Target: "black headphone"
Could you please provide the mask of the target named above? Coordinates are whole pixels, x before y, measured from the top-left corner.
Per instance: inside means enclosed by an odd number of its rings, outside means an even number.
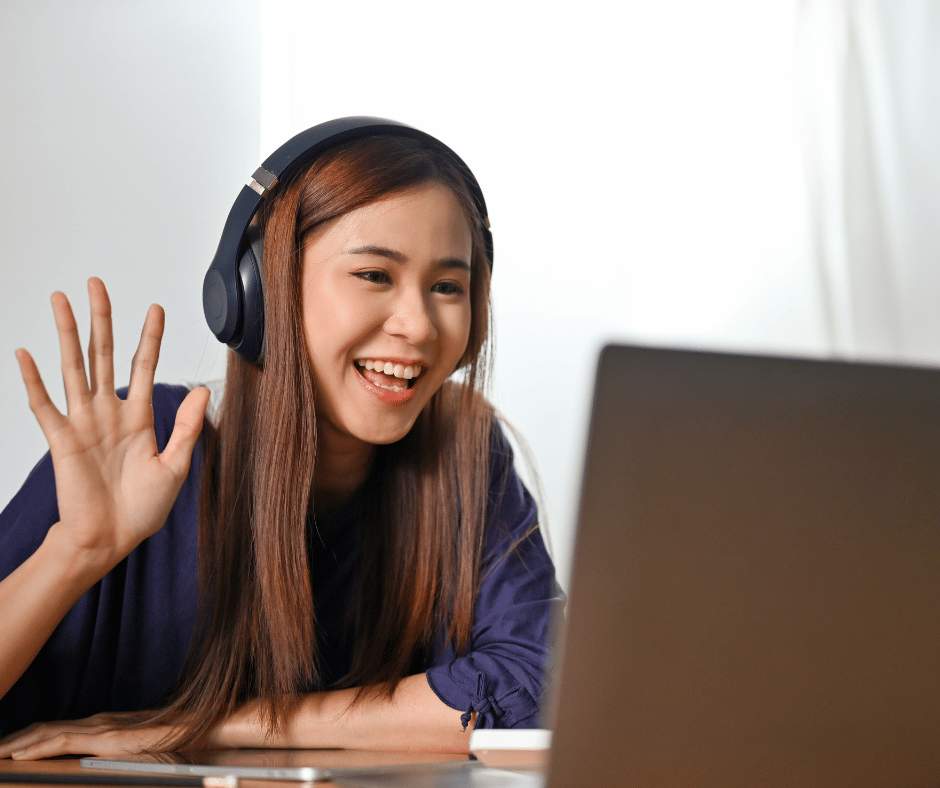
[[[481,230],[490,267],[493,259],[493,244],[483,194],[470,169],[451,149],[430,135],[399,122],[373,117],[358,116],[337,119],[320,124],[296,135],[270,155],[254,173],[250,184],[243,187],[227,216],[220,243],[203,283],[203,307],[208,325],[217,338],[250,363],[260,363],[264,353],[264,318],[262,276],[262,241],[259,230],[251,225],[251,221],[265,200],[275,193],[280,183],[285,182],[325,151],[340,144],[370,136],[389,135],[412,138],[426,145],[433,151],[449,158],[463,176],[483,223]]]

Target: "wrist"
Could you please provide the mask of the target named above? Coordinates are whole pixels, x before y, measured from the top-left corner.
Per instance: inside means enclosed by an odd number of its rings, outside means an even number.
[[[63,584],[82,587],[86,590],[103,577],[129,554],[130,550],[122,551],[112,547],[93,547],[76,544],[67,534],[67,526],[60,521],[52,526],[37,551]]]

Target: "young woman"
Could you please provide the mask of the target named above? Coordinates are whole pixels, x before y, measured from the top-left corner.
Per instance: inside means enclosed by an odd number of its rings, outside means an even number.
[[[114,394],[110,307],[104,284],[90,280],[91,325],[87,369],[69,303],[60,292],[51,298],[61,345],[68,414],[56,410],[27,351],[17,353],[30,404],[51,448],[0,518],[0,756],[29,759],[72,753],[114,754],[184,746],[348,747],[466,752],[472,726],[535,727],[546,660],[549,620],[557,595],[551,563],[540,537],[535,506],[513,470],[510,450],[482,393],[486,377],[491,251],[482,196],[471,173],[445,146],[415,130],[339,120],[342,134],[324,133],[302,168],[255,190],[265,194],[245,244],[261,257],[263,316],[242,321],[264,329],[251,352],[230,355],[224,387],[206,415],[211,391],[153,384],[163,325],[162,310],[150,307],[125,393]],[[224,311],[207,288],[208,321]]]

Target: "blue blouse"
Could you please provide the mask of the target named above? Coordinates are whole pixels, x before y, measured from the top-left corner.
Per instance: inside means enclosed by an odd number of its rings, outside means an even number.
[[[204,460],[198,443],[190,470],[164,527],[144,542],[80,598],[54,632],[30,666],[0,702],[0,736],[36,721],[74,719],[100,712],[155,708],[174,684],[184,663],[196,622],[198,598],[198,504]],[[531,529],[537,518],[536,505],[512,468],[512,452],[501,433],[492,457],[496,480],[508,465],[508,485],[492,498],[498,502],[487,528],[483,579],[475,605],[475,616],[468,653],[456,657],[452,649],[424,658],[429,685],[444,703],[463,712],[463,724],[477,711],[476,727],[536,727],[548,656],[551,618],[562,598],[555,581],[553,566],[538,529],[522,540],[513,551],[509,548]],[[319,643],[328,681],[346,674],[352,654],[341,635],[347,610],[355,594],[358,567],[355,519],[358,508],[353,500],[343,511],[310,529],[309,550],[313,594],[317,608]],[[0,579],[7,576],[37,549],[58,515],[52,462],[47,453],[0,516]],[[153,397],[155,429],[161,452],[170,437],[177,410],[188,390],[184,387],[157,385]]]

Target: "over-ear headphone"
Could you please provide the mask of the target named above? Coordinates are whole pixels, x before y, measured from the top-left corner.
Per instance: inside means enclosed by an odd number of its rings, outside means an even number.
[[[337,119],[317,125],[293,137],[269,156],[253,174],[251,183],[242,188],[226,219],[219,245],[203,283],[203,306],[208,325],[218,339],[251,363],[260,363],[264,352],[264,319],[262,273],[262,245],[260,232],[250,223],[264,201],[276,193],[278,187],[327,150],[343,143],[370,136],[389,135],[412,138],[450,159],[463,176],[483,223],[482,231],[488,262],[492,266],[493,246],[483,194],[473,174],[456,153],[434,137],[404,124],[380,118],[358,116]]]

